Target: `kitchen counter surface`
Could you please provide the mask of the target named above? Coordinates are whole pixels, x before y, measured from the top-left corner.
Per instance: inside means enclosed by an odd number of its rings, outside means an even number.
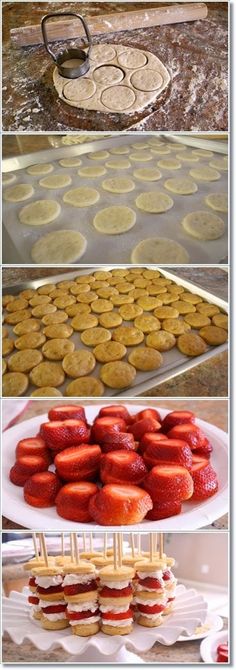
[[[136,131],[169,130],[218,131],[227,130],[228,124],[227,108],[228,92],[228,3],[206,3],[208,7],[208,17],[202,20],[95,36],[94,43],[122,43],[127,46],[143,49],[151,49],[167,66],[171,76],[171,84],[158,100],[143,111],[136,114],[107,114],[77,110],[68,106],[58,99],[52,83],[53,65],[43,45],[15,49],[10,42],[10,28],[33,24],[39,24],[44,14],[58,10],[58,3],[34,3],[34,13],[29,3],[6,2],[3,11],[3,130],[8,131],[50,131],[65,132],[69,130],[103,130],[106,126],[106,131],[125,130],[131,129]],[[83,16],[114,12],[114,2],[103,3],[85,2],[83,8]],[[60,11],[81,11],[81,3],[71,2],[60,2]],[[116,12],[137,9],[137,3],[115,3]],[[62,44],[58,42],[53,44],[56,52]],[[138,3],[139,9],[147,7],[147,3]],[[150,8],[167,3],[151,3]]]

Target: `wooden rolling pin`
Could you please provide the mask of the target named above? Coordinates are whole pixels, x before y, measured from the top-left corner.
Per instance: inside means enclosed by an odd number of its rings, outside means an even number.
[[[175,4],[157,8],[148,8],[134,11],[116,12],[99,16],[92,16],[87,18],[88,27],[92,36],[94,35],[139,29],[161,25],[203,19],[207,17],[208,11],[206,3],[190,3]],[[74,18],[68,19],[61,19],[59,15],[57,20],[48,21],[47,27],[48,41],[54,41],[71,39],[84,36],[84,32],[81,23]],[[11,29],[10,34],[12,44],[16,47],[32,46],[43,43],[42,33],[40,24],[27,26]]]

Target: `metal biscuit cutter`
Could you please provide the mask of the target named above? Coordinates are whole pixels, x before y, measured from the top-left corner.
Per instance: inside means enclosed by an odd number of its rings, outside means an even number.
[[[65,12],[61,13],[56,13],[48,14],[43,17],[41,24],[42,33],[45,47],[47,51],[55,63],[61,76],[66,78],[73,79],[84,76],[88,71],[90,67],[89,57],[92,44],[92,41],[88,26],[84,18],[78,14],[70,12]],[[58,16],[73,16],[80,20],[83,26],[88,42],[88,50],[86,51],[79,47],[70,48],[60,51],[58,55],[54,54],[49,45],[47,36],[46,23],[48,20]]]

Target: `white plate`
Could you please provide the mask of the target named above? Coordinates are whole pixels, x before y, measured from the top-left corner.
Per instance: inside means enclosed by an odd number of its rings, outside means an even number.
[[[178,640],[179,642],[199,640],[208,637],[214,633],[218,632],[219,631],[223,628],[223,620],[220,616],[213,613],[209,613],[207,616],[205,621],[203,627],[208,626],[209,626],[208,630],[203,631],[197,634],[194,633],[191,637],[184,636],[180,636]]]
[[[218,645],[227,643],[229,638],[229,634],[227,630],[226,630],[210,635],[202,641],[200,648],[200,652],[202,660],[206,663],[216,663],[216,654]],[[221,664],[218,665],[221,667]]]
[[[129,644],[134,651],[143,652],[149,650],[155,642],[169,646],[175,643],[182,633],[191,637],[196,627],[203,624],[207,615],[207,604],[202,596],[194,589],[187,589],[182,585],[178,585],[176,591],[175,611],[164,619],[164,624],[156,628],[148,629],[135,624],[132,632],[126,636],[108,636],[101,632],[88,638],[82,638],[71,634],[70,629],[49,631],[42,629],[39,622],[31,618],[27,601],[27,589],[22,593],[12,592],[9,598],[3,598],[3,608],[2,612],[3,630],[7,632],[15,643],[19,645],[29,639],[38,649],[46,651],[52,647],[60,646],[70,654],[81,654],[89,649],[96,648],[98,652],[108,657],[116,653],[125,645]]]
[[[20,423],[3,433],[2,440],[2,487],[3,493],[2,498],[3,516],[30,529],[39,530],[70,530],[75,529],[83,531],[88,529],[87,523],[80,524],[62,519],[57,515],[55,507],[39,509],[30,506],[24,501],[22,488],[14,485],[9,481],[9,471],[15,460],[15,450],[17,442],[23,438],[36,435],[39,430],[40,424],[48,420],[47,414],[45,414]],[[145,520],[141,523],[132,526],[136,531],[144,531],[157,530],[162,531],[176,530],[181,531],[201,528],[213,522],[228,511],[228,437],[226,433],[213,425],[201,420],[197,420],[197,424],[203,431],[214,447],[211,462],[218,475],[219,483],[219,491],[212,497],[205,501],[184,503],[182,507],[182,514],[158,521],[151,521]],[[105,402],[99,405],[85,407],[87,419],[91,424]],[[144,409],[144,405],[126,406],[134,414]],[[103,531],[104,527],[91,522],[89,526],[91,530]],[[127,530],[130,526],[111,526],[110,531]],[[158,408],[163,418],[170,410]]]

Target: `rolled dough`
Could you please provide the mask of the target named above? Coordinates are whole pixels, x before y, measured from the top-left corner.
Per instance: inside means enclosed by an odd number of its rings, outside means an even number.
[[[13,183],[16,179],[16,175],[7,173],[3,173],[2,176],[2,184],[5,185]]]
[[[34,188],[29,184],[18,184],[13,186],[12,186],[4,190],[3,195],[3,199],[8,202],[17,202],[25,200],[29,198],[33,195],[34,191]]]
[[[119,146],[110,149],[110,154],[119,155],[128,154],[130,152],[130,148],[125,146]]]
[[[54,168],[52,164],[37,164],[27,168],[27,173],[31,175],[45,175],[53,171]]]
[[[130,161],[128,159],[124,158],[125,159],[121,159],[117,158],[119,159],[111,159],[105,163],[105,165],[107,168],[118,169],[128,169],[131,165]]]
[[[58,230],[42,237],[32,246],[31,255],[33,261],[38,264],[46,263],[50,264],[65,263],[72,263],[80,259],[87,247],[87,241],[80,233],[72,230]]]
[[[173,158],[169,158],[171,159],[163,159],[159,161],[158,162],[158,166],[165,169],[174,170],[181,168],[181,162]]]
[[[104,234],[113,235],[124,233],[134,226],[136,221],[136,214],[131,208],[123,206],[112,206],[101,210],[94,216],[93,224],[97,231]]]
[[[141,151],[139,152],[131,153],[129,157],[132,161],[139,162],[147,162],[153,159],[153,158],[152,154],[146,151],[141,152]]]
[[[210,194],[206,196],[205,201],[208,206],[217,211],[223,212],[227,212],[228,210],[228,197],[227,193],[222,194],[218,194],[214,193],[215,194]]]
[[[51,200],[39,200],[31,203],[22,208],[19,213],[19,219],[21,224],[33,226],[39,226],[48,224],[55,220],[59,215],[61,211],[61,206],[57,201]]]
[[[82,162],[80,158],[76,158],[71,157],[73,158],[66,158],[59,161],[59,164],[64,167],[73,167],[80,166]]]
[[[126,193],[131,191],[135,189],[135,184],[131,179],[127,178],[109,178],[111,179],[107,179],[102,182],[102,187],[103,189],[112,193]]]
[[[212,168],[208,167],[198,167],[200,168],[195,168],[191,169],[189,173],[191,176],[197,180],[202,181],[214,181],[219,180],[221,176],[219,172],[216,170]]]
[[[109,157],[109,152],[104,150],[100,150],[102,151],[92,152],[90,152],[88,156],[89,159],[96,160],[101,160],[105,159]]]
[[[182,225],[185,231],[192,236],[198,239],[203,240],[212,240],[217,239],[223,236],[225,230],[225,226],[224,222],[221,218],[214,214],[210,212],[204,211],[195,211],[197,212],[192,212],[186,215],[182,221]]]
[[[79,176],[86,177],[94,178],[96,177],[103,176],[108,171],[102,166],[96,166],[92,167],[86,167],[82,168],[79,170],[78,171]]]
[[[68,175],[54,175],[43,178],[39,182],[39,184],[45,188],[52,189],[57,189],[62,188],[71,184],[71,177]]]
[[[133,174],[135,178],[136,178],[141,181],[155,181],[160,179],[162,175],[160,171],[156,168],[150,168],[146,167],[148,168],[141,168],[134,170]]]
[[[222,171],[227,171],[228,169],[228,161],[223,158],[216,158],[212,160],[211,160],[209,164],[210,167],[215,168],[218,170]]]
[[[161,213],[166,211],[173,207],[174,203],[172,199],[167,194],[154,191],[149,192],[144,192],[140,194],[135,201],[137,208],[145,212],[152,213]]]
[[[189,255],[186,249],[173,240],[165,238],[160,238],[148,238],[140,242],[132,251],[131,258],[132,263],[189,263]]]
[[[96,189],[84,187],[78,187],[80,188],[73,189],[64,194],[63,199],[64,202],[73,206],[81,208],[90,206],[96,203],[100,198],[100,194]]]
[[[185,177],[181,177],[179,178],[175,178],[166,180],[164,184],[165,188],[170,191],[179,195],[188,195],[194,193],[198,191],[198,187],[197,186],[191,179]]]

